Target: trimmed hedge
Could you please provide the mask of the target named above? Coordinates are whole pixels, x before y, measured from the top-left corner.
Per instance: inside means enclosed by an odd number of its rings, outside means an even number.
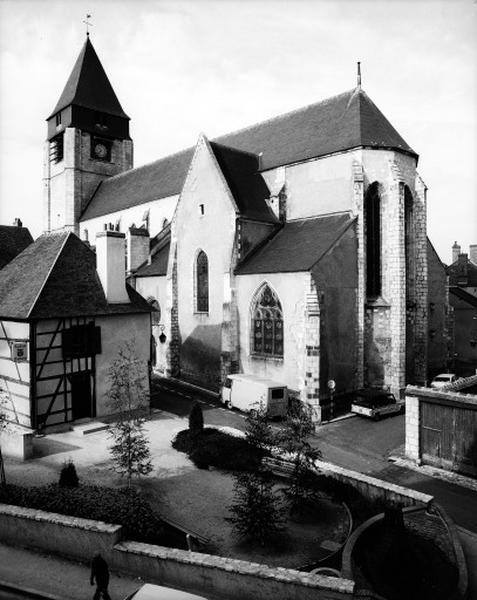
[[[211,466],[226,470],[252,471],[257,469],[264,452],[253,447],[246,439],[234,436],[213,428],[205,428],[200,434],[192,434],[189,429],[180,431],[172,441],[172,445],[176,450],[186,453],[198,468],[207,468]]]
[[[96,486],[84,485],[77,488],[69,488],[61,487],[57,483],[44,486],[26,487],[14,485],[8,485],[0,489],[0,502],[50,512],[82,518],[96,520],[120,525],[124,527],[127,538],[138,541],[171,546],[169,536],[160,518],[152,509],[148,502],[134,490],[128,489],[118,489]]]

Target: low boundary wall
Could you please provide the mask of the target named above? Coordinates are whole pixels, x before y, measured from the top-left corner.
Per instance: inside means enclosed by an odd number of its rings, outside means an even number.
[[[0,504],[0,540],[8,544],[37,549],[82,561],[89,562],[94,554],[100,551],[112,569],[129,573],[167,586],[230,600],[274,600],[281,597],[290,600],[350,600],[353,594],[354,582],[350,580],[311,574],[284,568],[272,568],[265,565],[216,556],[128,541],[121,541],[123,527],[105,523],[55,514],[26,508]]]

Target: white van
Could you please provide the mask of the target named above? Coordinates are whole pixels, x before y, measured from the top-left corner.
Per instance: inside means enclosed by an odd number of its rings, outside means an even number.
[[[267,417],[285,417],[288,405],[288,392],[287,387],[280,383],[267,379],[251,375],[240,374],[228,375],[221,392],[221,401],[229,408],[237,408],[243,411],[248,412],[256,411],[262,406],[266,411]]]

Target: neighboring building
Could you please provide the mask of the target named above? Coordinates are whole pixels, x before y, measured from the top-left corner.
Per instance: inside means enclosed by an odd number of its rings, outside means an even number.
[[[96,255],[74,233],[60,232],[41,236],[0,270],[0,389],[8,419],[23,429],[39,430],[86,418],[102,416],[111,412],[107,405],[108,373],[112,361],[117,358],[120,345],[126,340],[135,340],[138,358],[144,363],[144,381],[148,389],[149,376],[147,366],[150,356],[150,308],[146,301],[133,289],[125,283],[124,250],[124,234],[105,230],[97,236]]]
[[[449,364],[449,369],[461,376],[468,376],[477,372],[477,244],[470,245],[468,254],[462,252],[459,244],[455,242],[452,248],[453,263],[446,268],[449,280],[449,300],[452,311],[453,322],[452,333],[452,357]]]
[[[399,395],[407,383],[425,383],[428,365],[428,252],[426,232],[426,188],[416,170],[418,157],[361,88],[360,83],[351,91],[211,141],[202,134],[194,147],[133,170],[129,119],[120,106],[88,37],[60,99],[49,118],[45,173],[45,199],[46,229],[72,229],[88,240],[106,226],[128,232],[128,270],[139,291],[155,308],[156,367],[162,371],[217,391],[228,372],[245,372],[279,380],[315,408],[319,420],[322,405],[329,400],[328,380],[336,380],[336,395],[362,387],[389,387]]]
[[[28,245],[32,243],[33,239],[28,229],[24,227],[19,219],[15,219],[15,224],[11,226],[0,225],[0,269],[1,269],[25,249]]]
[[[453,349],[452,326],[452,317],[449,305],[449,298],[446,269],[430,241],[428,240],[428,331],[429,335],[428,342],[428,379],[430,380],[438,374],[448,370],[452,357]]]

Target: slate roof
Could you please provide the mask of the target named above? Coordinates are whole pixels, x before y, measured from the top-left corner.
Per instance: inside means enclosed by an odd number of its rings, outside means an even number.
[[[25,249],[28,245],[32,243],[33,239],[28,229],[24,227],[0,225],[0,269],[1,269]]]
[[[216,143],[257,155],[261,153],[261,171],[359,147],[392,149],[418,157],[415,153],[361,88],[356,88],[342,94],[215,139]],[[101,184],[81,217],[82,221],[157,199],[180,194],[194,150],[190,148],[183,151],[105,180]]]
[[[48,119],[64,108],[72,104],[94,110],[121,117],[129,118],[123,110],[89,38],[87,37],[63,91],[53,111]]]
[[[465,287],[477,287],[477,266],[473,264],[473,262],[469,260],[468,255],[464,254],[460,254],[457,260],[447,267],[447,273],[449,277],[449,282],[451,286],[457,285]]]
[[[212,149],[241,215],[247,218],[270,222],[276,222],[277,220],[273,212],[265,201],[270,195],[267,185],[259,171],[259,157],[254,154],[237,150],[211,141]]]
[[[450,286],[449,289],[450,294],[451,294],[464,301],[469,304],[475,308],[477,308],[477,297],[461,288],[457,286]]]
[[[95,267],[96,261],[94,253],[73,233],[63,232],[56,234],[43,235],[27,248],[0,271],[0,318],[25,319],[35,319],[55,317],[86,316],[131,313],[150,312],[150,308],[146,301],[134,290],[126,286],[131,304],[108,304]]]
[[[167,275],[167,271],[170,246],[170,242],[167,242],[162,248],[152,255],[150,265],[147,261],[141,265],[134,274],[137,277],[163,276]]]
[[[310,270],[334,244],[354,221],[349,215],[349,213],[289,221],[263,245],[251,254],[236,270],[237,275],[263,273],[271,273],[305,271]]]

